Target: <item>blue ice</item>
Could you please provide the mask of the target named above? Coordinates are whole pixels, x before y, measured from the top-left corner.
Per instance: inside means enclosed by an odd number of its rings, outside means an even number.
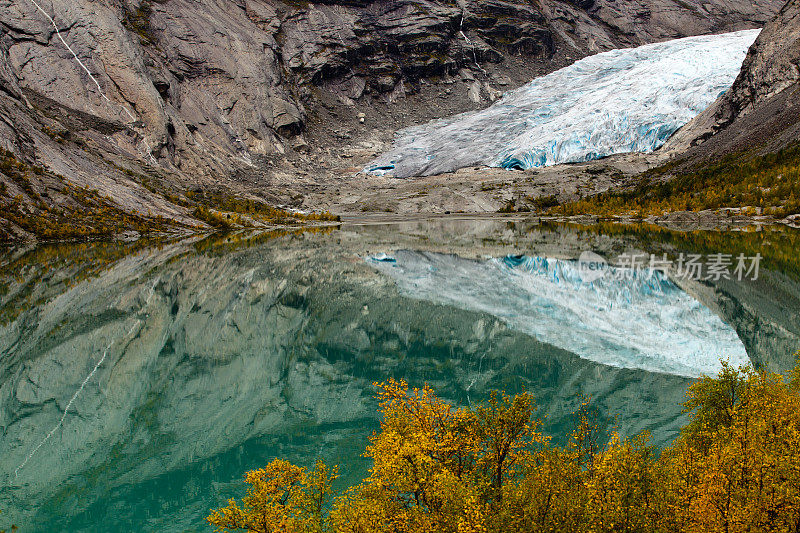
[[[525,169],[564,163],[582,162],[624,152],[650,152],[660,147],[677,130],[709,106],[733,84],[749,47],[759,34],[759,29],[731,33],[687,38],[633,48],[608,51],[586,58],[510,92],[489,108],[427,123],[400,131],[391,150],[367,165],[364,172],[401,178],[439,174],[470,166],[485,166]]]

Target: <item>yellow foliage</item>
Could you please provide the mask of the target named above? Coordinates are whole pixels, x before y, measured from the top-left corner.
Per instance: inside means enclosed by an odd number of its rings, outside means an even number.
[[[736,403],[725,407],[728,416],[719,425],[707,424],[681,437],[670,452],[661,457],[675,488],[673,492],[673,511],[683,531],[797,531],[800,526],[800,400],[795,381],[787,382],[776,374],[747,372],[739,392],[741,396]],[[696,439],[699,431],[704,438]],[[722,387],[730,384],[719,382]]]
[[[243,530],[254,533],[264,533],[281,532],[287,533],[304,532],[320,532],[326,529],[325,519],[323,509],[331,489],[331,484],[338,475],[336,467],[332,471],[319,461],[313,470],[309,471],[291,464],[286,461],[276,459],[264,468],[246,472],[245,481],[249,486],[246,495],[242,500],[241,505],[234,499],[230,499],[227,506],[214,511],[206,520],[220,532]]]
[[[460,409],[437,397],[429,386],[410,390],[405,382],[391,380],[379,386],[378,399],[384,416],[380,431],[372,435],[365,455],[374,461],[368,479],[338,496],[329,507],[325,503],[334,474],[319,462],[311,473],[283,461],[275,461],[266,468],[248,473],[246,481],[251,485],[241,507],[234,500],[208,518],[221,531],[324,531],[353,533],[406,532],[478,533],[561,532],[741,532],[766,531],[797,532],[800,528],[800,367],[785,376],[725,365],[717,378],[703,378],[690,387],[685,406],[692,420],[675,442],[660,453],[649,444],[647,434],[626,438],[613,434],[608,443],[600,443],[598,426],[592,420],[589,400],[584,400],[577,414],[577,427],[564,447],[555,446],[539,433],[532,399],[527,393],[513,397],[495,392],[484,405]]]
[[[796,143],[775,153],[760,155],[755,151],[731,154],[709,165],[680,170],[681,162],[672,162],[640,175],[633,186],[625,190],[608,192],[552,208],[553,213],[565,215],[592,214],[602,216],[632,216],[640,218],[652,215],[659,216],[667,212],[712,210],[729,207],[743,208],[743,213],[750,216],[758,213],[757,207],[764,208],[765,213],[779,218],[800,212],[800,203],[797,199],[800,188],[800,143]]]
[[[621,441],[618,435],[614,434],[605,452],[600,455],[593,473],[585,479],[584,484],[587,493],[586,516],[589,524],[588,531],[645,531],[652,522],[656,514],[657,501],[654,494],[655,474],[653,449],[647,444],[647,435],[641,435],[626,441]]]

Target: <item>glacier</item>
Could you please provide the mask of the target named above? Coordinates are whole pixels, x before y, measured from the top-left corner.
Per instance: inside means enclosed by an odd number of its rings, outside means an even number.
[[[366,261],[395,282],[403,295],[416,299],[492,315],[505,322],[510,328],[594,362],[620,368],[629,368],[688,377],[718,374],[721,358],[737,366],[750,363],[745,347],[734,330],[709,309],[680,288],[659,271],[605,266],[604,276],[589,283],[583,280],[580,262],[535,256],[510,256],[479,261],[451,255],[401,250],[392,255],[393,263],[369,257]]]
[[[732,86],[748,50],[761,30],[747,30],[725,34],[685,38],[628,49],[613,50],[588,57],[507,93],[497,102],[484,110],[469,112],[401,130],[396,136],[393,148],[370,163],[363,172],[400,178],[438,174],[470,166],[485,166],[521,169],[587,161],[625,152],[650,152],[657,149],[678,129],[704,110]]]

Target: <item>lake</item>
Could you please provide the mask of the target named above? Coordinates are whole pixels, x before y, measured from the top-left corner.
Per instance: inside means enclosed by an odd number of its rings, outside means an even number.
[[[545,432],[561,443],[574,426],[573,412],[586,396],[606,428],[627,436],[647,430],[658,447],[671,442],[687,419],[680,409],[686,388],[697,376],[717,371],[720,358],[780,371],[790,368],[800,344],[800,230],[772,227],[682,233],[649,226],[554,224],[518,219],[442,219],[385,224],[355,224],[303,232],[237,233],[170,240],[46,245],[4,249],[0,258],[0,529],[14,523],[23,531],[211,531],[202,518],[243,489],[242,474],[279,456],[307,466],[319,457],[340,466],[342,485],[358,482],[370,466],[361,455],[371,433],[379,428],[374,383],[394,376],[417,386],[428,383],[442,396],[463,406],[482,401],[491,390],[534,393]]]

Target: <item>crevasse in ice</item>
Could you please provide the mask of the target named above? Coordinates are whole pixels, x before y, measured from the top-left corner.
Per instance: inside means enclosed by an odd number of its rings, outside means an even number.
[[[430,175],[478,165],[523,169],[573,162],[581,162],[623,152],[649,152],[658,148],[679,128],[701,112],[730,87],[738,74],[747,51],[758,35],[759,29],[725,34],[686,38],[629,49],[612,50],[586,58],[508,93],[486,110],[466,113],[400,131],[391,150],[370,163],[365,169],[367,173],[405,177]]]
[[[720,369],[720,359],[724,358],[736,365],[750,363],[745,348],[735,331],[707,308],[658,271],[607,266],[602,277],[589,283],[584,281],[579,262],[532,256],[496,258],[483,261],[470,260],[451,255],[398,250],[391,263],[367,258],[368,262],[395,281],[402,294],[413,298],[492,315],[502,320],[511,328],[532,336],[542,342],[571,352],[582,358],[606,365],[693,377],[703,374],[715,375]]]

